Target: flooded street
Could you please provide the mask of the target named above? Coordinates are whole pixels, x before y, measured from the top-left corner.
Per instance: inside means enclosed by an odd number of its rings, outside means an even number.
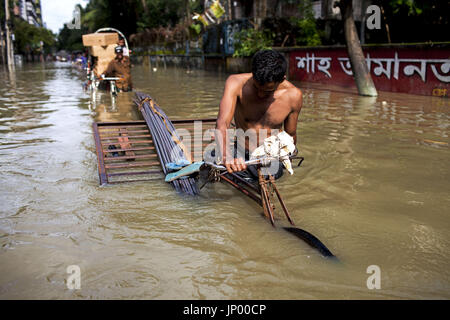
[[[82,88],[83,76],[68,64],[25,65],[12,77],[0,69],[0,252],[0,299],[11,299],[295,299],[450,299],[450,103],[448,99],[381,92],[378,98],[369,98],[316,86],[311,87],[301,84],[304,98],[298,125],[299,154],[306,159],[293,176],[285,175],[278,184],[296,225],[314,234],[340,259],[341,263],[334,263],[324,258],[303,242],[279,228],[275,229],[261,217],[261,208],[238,192],[223,184],[209,184],[199,197],[181,196],[162,180],[99,187],[92,121],[120,121],[142,119],[133,103],[134,93],[120,93],[114,108],[108,93],[102,93],[95,109]],[[150,94],[172,119],[216,117],[227,74],[160,67],[155,71],[145,65],[133,67],[132,73],[135,90]],[[67,268],[77,264],[81,270],[81,290],[70,290],[66,288]],[[366,283],[369,275],[366,271],[370,265],[379,266],[381,273],[381,289],[369,290]],[[277,207],[278,223],[285,222],[281,210]]]

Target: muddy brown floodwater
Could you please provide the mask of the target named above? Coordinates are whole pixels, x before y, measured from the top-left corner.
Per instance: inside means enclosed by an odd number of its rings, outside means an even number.
[[[71,299],[75,298],[200,299],[450,299],[450,137],[450,108],[448,99],[381,92],[379,98],[367,98],[318,86],[308,87],[300,84],[304,94],[304,104],[298,125],[300,153],[306,160],[292,177],[285,175],[278,184],[296,224],[320,238],[341,260],[340,264],[330,262],[298,239],[281,230],[272,228],[261,216],[261,209],[253,202],[226,185],[212,184],[197,198],[177,195],[163,180],[99,187],[95,149],[91,126],[93,121],[141,119],[132,102],[133,93],[121,93],[114,108],[108,94],[101,94],[99,104],[94,109],[81,85],[83,80],[78,71],[67,64],[23,65],[13,78],[2,69],[0,76],[0,298]],[[152,95],[171,118],[215,117],[227,74],[159,68],[155,71],[145,66],[135,66],[133,74],[136,89]],[[81,290],[69,290],[66,286],[69,265],[79,265],[81,272]],[[379,266],[381,273],[381,289],[368,290],[366,269],[372,265]]]

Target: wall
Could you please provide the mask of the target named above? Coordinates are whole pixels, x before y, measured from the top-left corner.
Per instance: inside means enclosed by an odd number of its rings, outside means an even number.
[[[216,54],[218,53],[226,55],[232,55],[234,52],[234,37],[236,33],[243,29],[250,28],[251,26],[250,22],[246,19],[238,19],[226,21],[218,25],[213,25],[207,28],[206,32],[203,35],[203,49],[204,53],[209,54]]]
[[[135,56],[131,55],[131,60],[133,64],[142,64],[149,65],[153,68],[164,68],[170,66],[182,67],[187,68],[195,68],[197,69],[205,67],[205,60],[203,56],[198,56],[190,55],[192,56],[182,55],[149,55]]]
[[[431,45],[429,44],[413,45],[363,46],[363,52],[377,90],[417,94],[449,97],[450,69],[450,44]],[[336,85],[347,87],[355,87],[350,64],[347,53],[346,47],[336,47],[294,48],[282,50],[289,56],[289,78],[294,80]]]
[[[236,73],[251,72],[251,58],[237,58],[227,57],[218,54],[202,55],[178,55],[172,54],[170,55],[132,55],[131,58],[132,63],[137,65],[142,64],[148,65],[152,68],[164,68],[173,66],[191,69],[203,69],[213,71],[232,73]]]

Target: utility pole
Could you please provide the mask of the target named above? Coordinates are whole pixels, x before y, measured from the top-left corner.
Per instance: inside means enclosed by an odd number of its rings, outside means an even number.
[[[185,0],[186,19],[186,25],[187,35],[185,53],[188,57],[190,53],[190,39],[191,41],[190,32],[190,26],[192,22],[191,17],[190,5],[189,0]]]
[[[228,11],[228,20],[232,20],[232,7],[231,0],[228,0],[227,3],[228,4],[227,6],[228,8],[227,7]]]
[[[186,21],[188,26],[191,25],[192,21],[191,16],[190,4],[190,0],[185,0],[185,5],[186,17]]]
[[[337,5],[339,6],[344,24],[344,30],[347,47],[347,50],[352,68],[354,78],[358,91],[359,95],[366,96],[377,96],[377,91],[374,84],[367,66],[358,35],[353,17],[353,9],[352,0],[341,0]]]
[[[11,37],[10,25],[11,25],[10,17],[9,4],[9,0],[5,0],[5,16],[6,24],[5,22],[6,38],[7,58],[8,64],[8,68],[10,71],[14,71],[15,67],[14,60],[14,52],[13,45]]]
[[[3,65],[6,64],[5,47],[4,37],[2,25],[1,20],[0,23],[0,42],[1,60]]]

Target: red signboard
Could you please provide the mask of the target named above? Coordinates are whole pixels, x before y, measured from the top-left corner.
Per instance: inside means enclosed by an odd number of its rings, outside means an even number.
[[[424,95],[449,96],[450,70],[450,51],[448,47],[427,48],[419,47],[364,47],[364,55],[373,80],[377,89],[383,91],[399,92]],[[306,48],[289,52],[290,65],[289,70],[290,79],[299,81],[314,82],[350,87],[354,87],[355,85],[349,59],[345,48]]]

